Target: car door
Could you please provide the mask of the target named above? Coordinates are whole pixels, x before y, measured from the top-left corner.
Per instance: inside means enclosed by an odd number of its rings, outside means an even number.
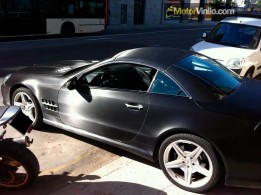
[[[178,85],[171,77],[164,72],[159,71],[156,76],[150,88],[149,95],[150,103],[149,110],[141,131],[134,141],[151,144],[152,137],[156,139],[162,135],[166,130],[173,129],[181,129],[185,127],[189,127],[191,124],[187,123],[188,119],[197,117],[195,114],[198,107],[192,99],[185,90]]]
[[[144,68],[149,73],[140,73],[141,69],[137,65],[127,64],[110,64],[96,69],[86,73],[79,78],[77,82],[77,90],[69,90],[66,85],[61,88],[58,98],[60,116],[61,120],[64,124],[88,131],[97,135],[106,137],[114,140],[127,141],[131,140],[139,131],[145,118],[148,108],[148,97],[147,92],[152,78],[149,74],[153,72],[151,68]]]

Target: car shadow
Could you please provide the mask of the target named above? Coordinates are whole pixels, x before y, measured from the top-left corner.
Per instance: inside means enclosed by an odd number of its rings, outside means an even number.
[[[159,163],[155,162],[152,162],[127,151],[123,150],[105,143],[104,143],[88,138],[69,132],[52,126],[44,124],[40,127],[34,130],[44,132],[53,133],[57,134],[57,133],[66,135],[67,136],[71,137],[80,141],[85,142],[89,144],[102,149],[118,156],[123,156],[130,159],[137,161],[156,168],[160,169],[160,167]]]
[[[94,181],[101,178],[95,175],[88,175],[80,174],[77,176],[71,176],[66,172],[62,173],[64,174],[58,175],[47,175],[39,176],[36,182],[30,186],[24,189],[17,191],[12,191],[8,190],[0,189],[0,194],[8,194],[13,195],[20,194],[33,195],[38,194],[36,195],[47,194],[81,194],[104,195],[115,195],[119,194],[130,195],[136,194],[153,195],[164,195],[168,194],[163,191],[146,186],[134,183],[115,181],[109,181],[104,182],[100,181]]]
[[[216,186],[209,191],[204,194],[209,195],[220,195],[218,194],[227,195],[260,195],[261,193],[261,189],[246,188],[242,187],[237,187],[225,186],[224,183],[225,183],[224,180],[220,180]]]

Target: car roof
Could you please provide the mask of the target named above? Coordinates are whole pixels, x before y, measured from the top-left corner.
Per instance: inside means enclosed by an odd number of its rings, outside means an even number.
[[[176,62],[190,55],[194,54],[194,52],[186,50],[168,47],[145,47],[143,48],[139,48],[127,50],[122,52],[118,54],[113,57],[116,62],[118,61],[129,62],[144,64],[151,66],[158,69],[164,70],[175,63]]]
[[[222,20],[221,22],[232,23],[240,24],[249,25],[261,27],[261,19],[257,18],[245,17],[232,16],[234,17],[228,17]]]

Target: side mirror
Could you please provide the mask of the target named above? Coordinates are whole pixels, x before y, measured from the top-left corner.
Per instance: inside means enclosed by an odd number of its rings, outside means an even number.
[[[72,90],[76,89],[77,85],[77,77],[73,77],[71,80],[66,83],[66,85],[67,89]]]
[[[202,39],[206,39],[206,38],[208,34],[209,33],[204,32],[202,35]]]

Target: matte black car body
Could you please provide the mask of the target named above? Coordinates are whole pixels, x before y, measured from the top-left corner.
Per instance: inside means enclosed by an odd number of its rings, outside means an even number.
[[[158,151],[162,141],[171,135],[179,133],[186,133],[199,136],[211,143],[224,165],[226,173],[226,185],[261,187],[261,129],[260,125],[261,117],[261,85],[260,81],[247,79],[243,79],[240,87],[229,95],[223,94],[222,98],[213,95],[213,89],[195,76],[176,66],[176,62],[196,53],[188,51],[166,48],[141,48],[126,51],[104,61],[99,62],[85,61],[66,61],[42,66],[34,66],[15,72],[11,76],[1,87],[4,104],[10,104],[12,93],[20,87],[28,88],[36,96],[42,112],[44,123],[54,126],[119,147],[151,160],[157,160]],[[168,75],[183,89],[186,96],[163,95],[146,91],[107,89],[99,89],[99,87],[90,87],[90,91],[86,93],[68,89],[68,82],[76,77],[80,78],[82,74],[103,66],[118,63],[128,63],[137,64],[154,68]],[[118,103],[123,105],[126,101],[140,104],[144,107],[139,111],[128,110],[124,107],[119,107]],[[86,109],[91,109],[91,115],[82,116]],[[95,107],[89,106],[88,102],[98,102]],[[87,127],[83,121],[89,119]],[[85,128],[74,127],[76,123],[80,126]],[[110,97],[104,101],[103,97]]]

